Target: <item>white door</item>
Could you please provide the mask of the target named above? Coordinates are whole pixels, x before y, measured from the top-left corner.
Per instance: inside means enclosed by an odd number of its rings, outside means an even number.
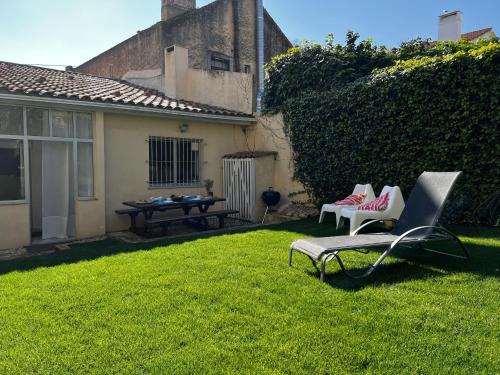
[[[255,192],[256,186],[255,181],[255,159],[223,159],[224,191],[226,201],[225,205],[226,209],[231,209],[238,210],[239,214],[234,216],[244,220],[256,222],[256,211]]]

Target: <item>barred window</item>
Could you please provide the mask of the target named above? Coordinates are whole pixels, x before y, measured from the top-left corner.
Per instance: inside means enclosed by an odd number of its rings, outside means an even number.
[[[202,140],[198,139],[176,138],[152,136],[149,139],[149,183],[151,187],[162,187],[177,186],[200,185],[200,146]]]
[[[231,71],[231,59],[225,55],[213,52],[210,55],[209,62],[210,66],[210,70]]]

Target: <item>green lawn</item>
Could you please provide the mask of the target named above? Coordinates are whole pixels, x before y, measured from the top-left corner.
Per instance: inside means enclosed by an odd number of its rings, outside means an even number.
[[[307,236],[332,235],[332,225],[319,225],[312,221],[302,221],[259,230],[140,247],[109,241],[74,246],[72,250],[42,259],[0,264],[0,374],[37,372],[42,373],[249,373],[337,374],[342,373],[473,373],[496,374],[500,373],[500,229],[455,227],[470,250],[473,260],[469,262],[432,255],[402,253],[396,258],[391,258],[366,282],[352,282],[339,273],[338,265],[331,263],[326,284],[319,283],[317,273],[305,256],[296,255],[294,268],[287,267],[288,246],[293,240]],[[347,257],[349,268],[364,267],[378,256],[354,253]],[[452,249],[452,245],[442,244],[441,249]]]

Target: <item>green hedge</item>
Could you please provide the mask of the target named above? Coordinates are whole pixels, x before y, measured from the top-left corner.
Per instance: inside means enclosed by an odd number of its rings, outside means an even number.
[[[495,223],[498,219],[498,200],[500,181],[500,44],[493,42],[478,49],[437,57],[427,57],[399,62],[394,66],[377,71],[367,79],[350,84],[339,90],[302,92],[300,97],[291,98],[284,107],[285,125],[292,145],[296,177],[319,203],[334,200],[349,194],[355,183],[371,182],[378,193],[384,184],[399,185],[407,197],[418,176],[424,171],[464,171],[464,176],[459,183],[452,199],[452,209],[447,210],[453,221],[477,221]]]
[[[346,36],[346,44],[342,45],[335,43],[333,36],[328,35],[326,45],[307,43],[291,49],[285,54],[275,57],[266,67],[267,74],[266,87],[263,99],[264,106],[268,112],[278,112],[282,110],[284,104],[290,97],[294,97],[304,90],[328,90],[339,87],[369,75],[376,68],[381,68],[393,65],[396,58],[396,54],[384,47],[374,46],[370,39],[359,42],[359,34],[349,31]],[[413,54],[415,49],[413,44],[410,48]]]

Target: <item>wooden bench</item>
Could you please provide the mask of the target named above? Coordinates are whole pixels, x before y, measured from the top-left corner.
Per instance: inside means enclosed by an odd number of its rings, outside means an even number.
[[[142,211],[138,209],[132,208],[128,209],[123,209],[115,210],[115,213],[119,215],[127,215],[130,217],[131,223],[130,229],[131,231],[136,230],[137,226],[136,225],[136,219],[137,217]]]
[[[212,217],[217,217],[219,224],[219,228],[224,228],[224,220],[230,215],[239,213],[239,211],[233,210],[222,210],[216,211],[194,214],[186,215],[175,217],[161,218],[149,219],[145,221],[146,231],[147,233],[148,227],[156,226],[160,226],[165,234],[167,234],[167,230],[169,225],[176,222],[182,222],[191,220],[195,220],[199,223],[204,219]]]
[[[141,214],[143,211],[139,209],[135,208],[127,208],[125,209],[121,209],[115,210],[115,213],[119,215],[127,215],[130,217],[131,223],[130,230],[134,232],[137,228],[137,222],[136,220],[139,214]],[[170,207],[166,206],[162,207],[158,206],[157,211],[164,212],[168,210],[180,209],[178,208],[180,207]],[[196,204],[195,204],[187,206],[190,208],[192,208],[196,207]]]

